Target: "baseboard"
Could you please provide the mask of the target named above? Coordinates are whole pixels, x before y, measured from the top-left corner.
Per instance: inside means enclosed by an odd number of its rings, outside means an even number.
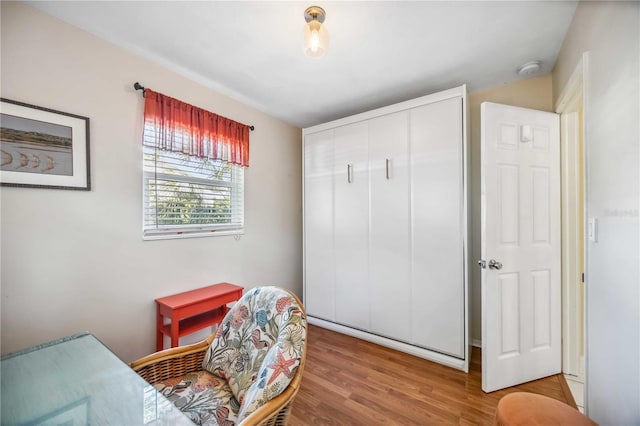
[[[471,339],[471,344],[473,347],[482,348],[482,341],[479,339]]]
[[[308,316],[308,321],[310,324],[341,333],[403,352],[466,372],[468,372],[469,365],[468,360],[464,360],[397,341],[331,322],[310,316]]]

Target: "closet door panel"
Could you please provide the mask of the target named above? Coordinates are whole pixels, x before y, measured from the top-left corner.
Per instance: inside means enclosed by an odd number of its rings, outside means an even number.
[[[333,130],[326,131],[305,136],[304,155],[304,202],[305,274],[305,306],[308,314],[328,320],[335,320],[335,275],[333,239],[334,228],[333,215]]]
[[[408,112],[404,111],[372,119],[369,123],[369,152],[371,208],[369,280],[370,284],[371,312],[371,332],[398,340],[410,342],[411,297],[410,264],[409,249],[410,245],[409,222],[409,206],[408,131]]]
[[[369,185],[368,156],[368,122],[361,122],[334,129],[334,180],[335,202],[334,209],[335,227],[334,240],[335,244],[336,304],[336,322],[369,331],[368,248],[368,189]]]
[[[462,98],[452,98],[413,109],[410,116],[411,177],[412,187],[412,265],[413,269],[412,286],[412,339],[415,344],[458,357],[464,358],[464,276],[463,253],[463,189]]]

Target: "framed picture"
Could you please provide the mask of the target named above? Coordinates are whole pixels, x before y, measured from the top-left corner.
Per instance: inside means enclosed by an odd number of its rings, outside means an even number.
[[[0,98],[0,183],[4,186],[82,190],[90,190],[89,123],[89,118],[53,110],[6,99]]]

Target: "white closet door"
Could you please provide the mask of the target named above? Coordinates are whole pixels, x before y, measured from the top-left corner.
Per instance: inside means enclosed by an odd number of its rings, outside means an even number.
[[[463,255],[463,189],[462,98],[452,98],[413,109],[410,114],[411,181],[412,187],[412,264],[413,268],[412,287],[412,337],[415,344],[460,358],[464,357],[464,274]]]
[[[335,320],[335,283],[333,241],[333,129],[323,132],[306,135],[304,144],[304,211],[305,265],[305,293],[304,302],[308,314],[328,320]]]
[[[334,128],[334,180],[335,202],[334,208],[335,228],[334,233],[336,288],[335,296],[336,322],[369,331],[368,248],[368,195],[369,179],[367,147],[368,143],[368,126],[365,122]]]
[[[370,252],[370,264],[371,331],[397,340],[410,341],[411,283],[410,276],[409,183],[408,160],[408,112],[404,111],[369,120],[369,155],[371,199]]]

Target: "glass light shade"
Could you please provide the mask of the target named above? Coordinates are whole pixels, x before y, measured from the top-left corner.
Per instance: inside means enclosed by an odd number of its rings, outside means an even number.
[[[327,52],[329,41],[329,35],[327,30],[321,23],[314,19],[305,26],[304,33],[304,51],[306,55],[313,58],[317,58],[322,56]]]

